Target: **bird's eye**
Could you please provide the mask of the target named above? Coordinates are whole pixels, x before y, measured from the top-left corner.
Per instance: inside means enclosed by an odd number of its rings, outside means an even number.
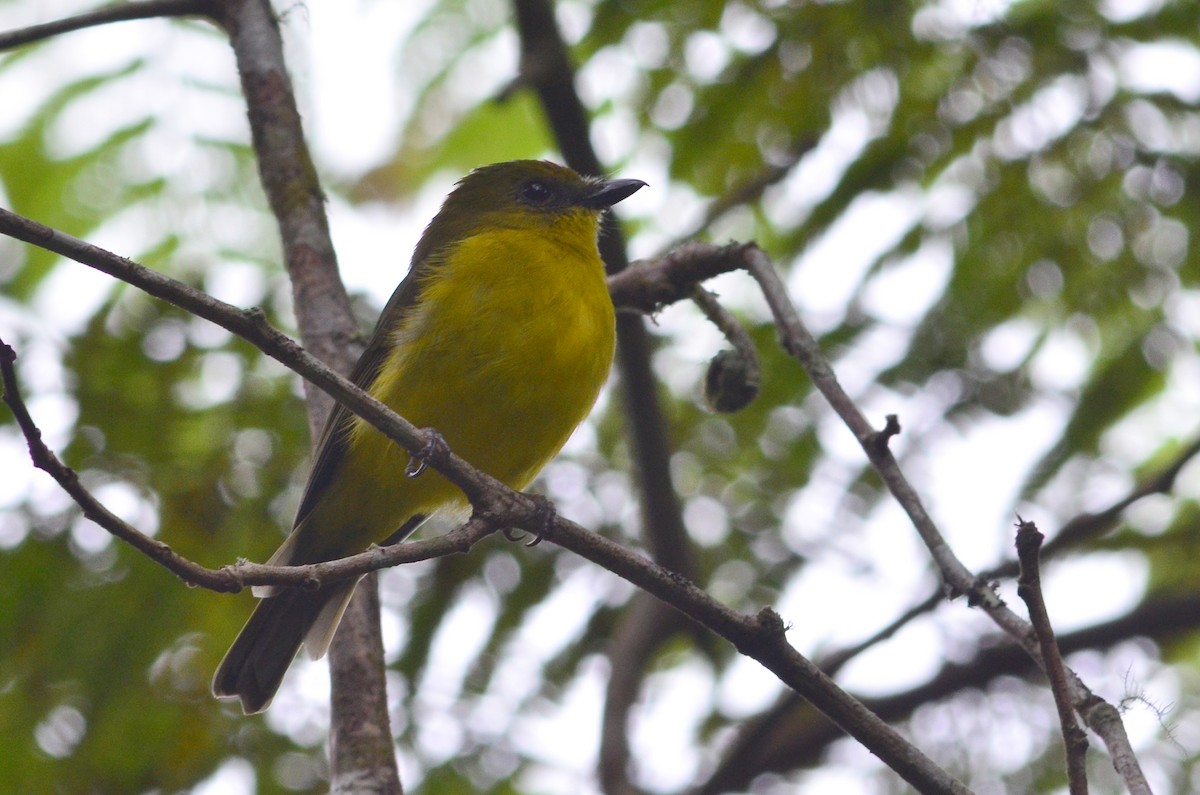
[[[533,180],[523,184],[520,189],[519,193],[522,200],[531,205],[543,205],[548,203],[551,199],[553,194],[550,188],[546,183],[537,180]]]

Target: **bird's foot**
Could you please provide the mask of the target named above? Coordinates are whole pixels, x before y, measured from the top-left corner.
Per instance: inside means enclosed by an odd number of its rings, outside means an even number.
[[[531,547],[538,545],[551,530],[556,515],[554,505],[548,498],[538,495],[527,495],[533,502],[534,519],[533,523],[538,527],[538,531],[530,533],[520,529],[508,527],[501,531],[506,539],[514,542],[523,541],[527,538],[531,539],[524,546]]]
[[[434,428],[419,429],[423,439],[422,446],[418,452],[410,456],[410,460],[405,469],[405,475],[410,478],[418,477],[428,469],[430,462],[442,460],[449,455],[450,449],[443,436]]]

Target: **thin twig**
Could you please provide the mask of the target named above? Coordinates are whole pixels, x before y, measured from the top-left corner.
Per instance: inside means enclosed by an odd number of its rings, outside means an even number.
[[[169,546],[138,531],[105,508],[81,483],[77,473],[62,463],[44,444],[41,433],[31,416],[21,396],[15,371],[16,352],[0,338],[0,376],[3,382],[3,399],[10,409],[26,441],[34,466],[50,474],[63,489],[80,507],[85,517],[95,522],[116,537],[174,573],[189,584],[201,584],[214,590],[233,592],[241,589],[241,584],[230,576],[198,566],[174,552]]]
[[[1196,437],[1179,451],[1173,459],[1160,470],[1139,484],[1107,507],[1097,512],[1080,514],[1067,521],[1056,535],[1042,546],[1039,556],[1043,559],[1066,550],[1111,528],[1130,506],[1152,495],[1170,493],[1180,471],[1200,453],[1200,437]],[[852,646],[832,653],[818,662],[830,674],[848,660],[891,636],[906,624],[933,609],[944,600],[944,586],[939,586],[893,621],[870,637]],[[989,581],[1009,578],[1018,574],[1018,563],[1013,560],[979,573],[978,580]]]
[[[711,775],[689,795],[716,795],[748,789],[751,780],[764,773],[784,772],[818,765],[828,747],[843,736],[842,731],[817,714],[794,693],[789,693],[767,710],[740,725]],[[940,670],[917,687],[885,696],[862,696],[863,704],[893,726],[908,720],[922,706],[943,701],[963,691],[986,691],[990,684],[1006,677],[1030,678],[1038,666],[1025,650],[1006,635],[996,634],[981,638],[970,661],[944,662]],[[1173,596],[1158,596],[1144,601],[1128,613],[1116,619],[1057,636],[1064,655],[1083,650],[1109,649],[1133,637],[1144,637],[1163,645],[1175,642],[1200,628],[1200,593],[1185,593]],[[1137,763],[1131,756],[1114,758],[1114,767]]]
[[[836,676],[837,672],[854,658],[878,644],[890,638],[914,619],[932,610],[946,599],[940,590],[931,594],[923,601],[911,607],[891,622],[868,637],[852,645],[830,653],[817,660],[818,665],[830,676]]]
[[[981,607],[998,626],[1017,641],[1039,665],[1044,665],[1039,646],[1027,622],[1007,607],[986,581],[971,573],[956,556],[926,510],[919,496],[899,467],[888,446],[879,442],[880,437],[840,385],[816,340],[804,325],[791,303],[784,285],[766,254],[756,247],[747,247],[746,267],[759,284],[776,321],[784,348],[801,363],[814,385],[855,436],[874,468],[898,503],[906,513],[951,591],[967,595],[969,604]],[[1114,760],[1125,760],[1123,766],[1117,766],[1129,790],[1134,793],[1149,792],[1149,788],[1135,758],[1130,765],[1129,740],[1120,721],[1113,721],[1105,707],[1112,707],[1091,692],[1068,668],[1068,678],[1072,703],[1087,725],[1101,736]]]
[[[1200,435],[1188,444],[1161,470],[1135,487],[1125,496],[1099,512],[1081,514],[1066,522],[1055,536],[1046,543],[1042,552],[1043,556],[1094,537],[1112,527],[1130,506],[1148,496],[1170,493],[1180,472],[1194,458],[1200,454]]]
[[[710,362],[705,381],[705,400],[714,411],[733,412],[742,409],[758,395],[761,378],[761,369],[758,355],[752,339],[735,317],[718,302],[715,295],[697,284],[691,292],[691,300],[722,333],[732,346],[732,350],[724,349]]]
[[[1002,603],[992,590],[975,578],[957,558],[926,511],[917,493],[899,469],[887,446],[879,444],[880,433],[871,426],[842,387],[815,339],[802,322],[769,258],[756,246],[746,246],[744,260],[746,267],[759,284],[776,321],[785,350],[800,362],[815,386],[855,436],[893,495],[907,513],[945,579],[961,592],[970,594],[975,601],[990,608],[1001,607]]]
[[[1034,631],[1037,637],[1059,718],[1065,746],[1070,795],[1087,795],[1086,756],[1088,741],[1086,734],[1080,727],[1073,707],[1068,677],[1046,606],[1041,586],[1039,552],[1044,538],[1033,523],[1018,518],[1016,546],[1021,571],[1018,581],[1018,595],[1026,604]]]
[[[1150,496],[1170,493],[1181,470],[1200,453],[1200,436],[1196,436],[1187,444],[1160,470],[1136,485],[1127,493],[1106,507],[1098,511],[1078,514],[1063,524],[1057,533],[1045,543],[1039,555],[1044,559],[1058,555],[1084,542],[1102,535],[1116,525],[1129,507]],[[988,580],[1014,577],[1018,574],[1019,566],[1016,560],[1010,560],[983,572],[978,576]]]
[[[71,17],[0,33],[0,52],[45,40],[62,34],[121,21],[170,17],[212,17],[215,12],[215,0],[133,0],[135,1],[109,5]]]
[[[816,144],[815,139],[797,142],[780,162],[765,165],[760,171],[716,198],[708,205],[702,218],[687,232],[681,235],[661,250],[664,256],[702,235],[720,219],[731,211],[760,200],[767,189],[785,179]]]

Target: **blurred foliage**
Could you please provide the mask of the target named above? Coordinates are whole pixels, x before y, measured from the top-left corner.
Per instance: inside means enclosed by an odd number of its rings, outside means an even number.
[[[1189,234],[1200,227],[1200,6],[1193,2],[787,2],[783,0],[580,0],[559,5],[603,148],[615,162],[655,162],[669,179],[659,216],[634,219],[631,227],[664,241],[682,232],[687,215],[734,192],[743,195],[704,234],[758,240],[786,272],[843,380],[876,421],[895,410],[906,430],[894,443],[924,495],[939,489],[919,476],[922,458],[999,421],[1025,434],[1028,416],[1053,414],[1050,436],[1012,439],[1031,452],[1010,499],[1049,532],[1079,512],[1108,506],[1196,435],[1200,273]],[[28,494],[5,493],[0,529],[0,781],[14,792],[178,792],[198,784],[234,756],[252,761],[260,793],[322,790],[320,720],[303,712],[246,720],[207,696],[208,677],[249,602],[191,590],[129,550],[100,538],[52,488],[34,478]],[[295,380],[246,345],[128,289],[81,280],[82,266],[0,239],[0,333],[22,356],[17,363],[39,420],[66,429],[49,437],[89,486],[182,553],[207,565],[267,557],[290,522],[308,451],[303,407]],[[291,301],[260,194],[231,63],[221,77],[183,72],[166,54],[221,42],[205,24],[157,22],[149,44],[88,73],[59,69],[77,40],[68,36],[0,57],[0,92],[40,70],[56,79],[0,128],[0,196],[14,210],[217,292],[230,290],[287,328]],[[388,574],[383,591],[403,644],[391,664],[400,678],[396,729],[408,770],[427,792],[566,791],[550,755],[522,735],[556,715],[591,681],[632,589],[573,557],[494,541],[464,556]],[[873,559],[864,531],[886,500],[861,458],[843,453],[846,439],[795,364],[782,352],[758,302],[729,290],[762,355],[761,395],[738,414],[705,412],[694,339],[707,337],[687,307],[664,310],[656,362],[676,453],[672,464],[704,587],[740,610],[778,602],[809,568],[833,561],[863,584],[893,561]],[[540,107],[514,80],[516,35],[502,0],[441,0],[397,43],[396,71],[412,105],[392,153],[335,193],[358,204],[410,197],[436,176],[552,149]],[[1006,680],[946,700],[906,729],[931,754],[986,791],[1043,792],[1062,787],[1049,702],[1041,686]],[[596,443],[551,466],[542,484],[562,509],[598,531],[637,544],[636,479],[615,393],[593,422]],[[1070,555],[1133,554],[1149,568],[1147,596],[1195,590],[1200,496],[1194,474],[1149,509]],[[1139,647],[1139,671],[1176,700],[1167,723],[1196,722],[1196,631]],[[665,691],[665,675],[702,664],[714,687],[732,688],[736,651],[698,638],[664,645],[652,662],[645,710]],[[1196,775],[1196,739],[1152,731],[1139,750],[1162,791],[1188,791]],[[692,730],[697,769],[719,768],[724,744],[749,710],[709,697]],[[234,132],[189,128],[177,116],[188,106],[216,107]],[[68,128],[117,96],[129,102],[72,146]],[[440,660],[466,614],[476,629],[451,674]],[[4,412],[5,467],[24,467],[21,441]],[[1023,731],[1026,753],[962,740]],[[887,229],[863,208],[874,199],[909,221]],[[836,306],[806,303],[826,285],[850,282]],[[880,627],[909,604],[876,606]],[[1115,791],[1102,764],[1094,764],[1098,791]],[[979,448],[979,478],[997,475]],[[179,101],[158,103],[147,79]],[[1007,533],[984,515],[978,533]],[[879,787],[904,791],[882,770]],[[1108,683],[1120,694],[1124,662]]]

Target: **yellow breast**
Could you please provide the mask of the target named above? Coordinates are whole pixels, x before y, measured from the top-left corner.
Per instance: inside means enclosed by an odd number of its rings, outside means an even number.
[[[499,228],[466,238],[429,272],[418,303],[394,333],[393,347],[370,392],[418,427],[437,428],[455,453],[514,488],[524,488],[561,447],[590,410],[608,375],[614,352],[614,312],[592,235],[582,247],[576,234],[558,240],[541,230]],[[355,506],[331,494],[321,502],[339,505],[340,546],[350,540],[344,535],[370,534],[361,544],[381,540],[414,513],[428,513],[463,497],[432,470],[415,479],[404,476],[409,455],[362,420],[356,421],[341,482],[359,482]]]

